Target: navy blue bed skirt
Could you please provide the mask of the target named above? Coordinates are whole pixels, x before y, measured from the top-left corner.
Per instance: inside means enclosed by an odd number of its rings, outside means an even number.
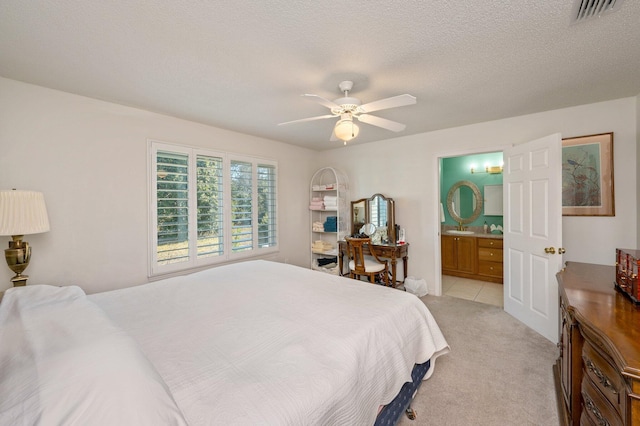
[[[414,394],[420,385],[426,373],[430,367],[430,360],[422,364],[416,364],[413,369],[411,375],[412,381],[405,383],[396,397],[387,405],[380,412],[376,419],[375,426],[391,426],[396,425],[402,415],[409,406]]]

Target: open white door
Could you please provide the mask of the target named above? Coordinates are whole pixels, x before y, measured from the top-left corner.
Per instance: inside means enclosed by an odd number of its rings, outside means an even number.
[[[504,201],[504,310],[554,343],[558,343],[559,325],[558,285],[555,276],[562,266],[562,239],[561,158],[562,142],[560,134],[554,134],[528,143],[512,147],[504,151],[505,164],[503,181]]]

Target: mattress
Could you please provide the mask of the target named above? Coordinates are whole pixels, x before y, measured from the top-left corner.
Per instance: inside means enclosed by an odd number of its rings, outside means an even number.
[[[380,406],[390,403],[406,382],[410,382],[413,365],[429,362],[432,367],[424,374],[427,379],[434,371],[435,359],[450,349],[435,320],[424,304],[414,295],[390,288],[370,284],[294,266],[265,261],[248,261],[134,287],[73,299],[93,306],[110,321],[109,329],[119,330],[133,341],[155,371],[188,424],[261,424],[278,425],[321,424],[373,424]],[[69,316],[69,307],[61,306],[58,310]],[[82,318],[76,318],[77,324],[83,324]]]

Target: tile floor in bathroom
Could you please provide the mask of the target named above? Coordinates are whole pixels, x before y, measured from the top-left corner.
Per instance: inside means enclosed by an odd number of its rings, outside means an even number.
[[[442,291],[444,295],[460,298],[493,305],[503,307],[503,285],[494,283],[463,278],[445,275],[442,275]]]

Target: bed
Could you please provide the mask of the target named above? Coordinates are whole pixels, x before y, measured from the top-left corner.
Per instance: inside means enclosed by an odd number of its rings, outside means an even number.
[[[406,395],[396,399],[403,386],[410,399],[421,379],[427,379],[434,371],[436,358],[450,349],[431,313],[416,296],[397,290],[280,263],[258,260],[223,266],[134,287],[86,296],[79,287],[30,286],[7,290],[0,306],[0,424],[82,424],[99,419],[111,424],[241,425],[374,424],[382,406],[405,404]]]

